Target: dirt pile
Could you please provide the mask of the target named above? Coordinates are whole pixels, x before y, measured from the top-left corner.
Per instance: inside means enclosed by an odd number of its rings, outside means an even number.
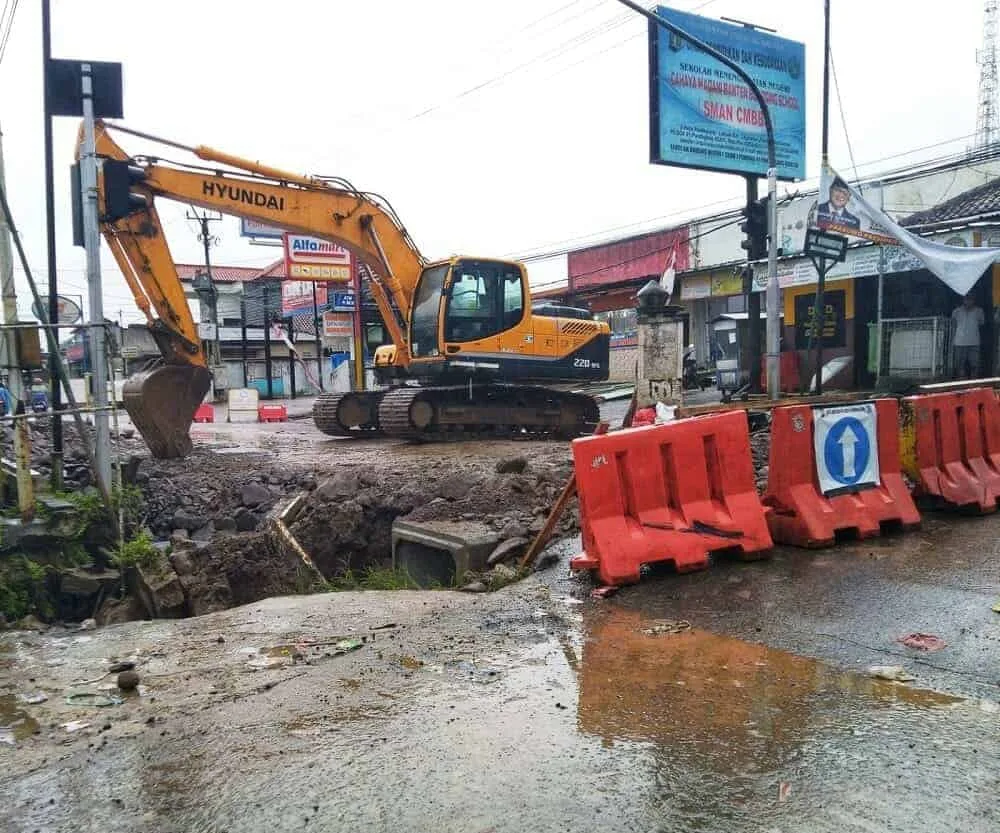
[[[315,487],[316,477],[307,467],[276,463],[272,455],[251,453],[221,454],[198,449],[185,460],[142,460],[134,480],[142,489],[146,502],[144,522],[156,537],[164,539],[181,530],[199,540],[209,540],[216,533],[248,532],[258,529],[268,513],[281,498]]]

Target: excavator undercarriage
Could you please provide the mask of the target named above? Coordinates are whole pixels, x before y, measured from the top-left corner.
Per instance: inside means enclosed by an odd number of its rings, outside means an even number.
[[[592,397],[538,386],[491,384],[473,384],[443,387],[401,386],[384,391],[325,394],[317,398],[313,408],[314,423],[325,433],[332,436],[388,436],[416,440],[467,439],[482,437],[501,437],[570,438],[591,433],[599,420],[598,406]]]

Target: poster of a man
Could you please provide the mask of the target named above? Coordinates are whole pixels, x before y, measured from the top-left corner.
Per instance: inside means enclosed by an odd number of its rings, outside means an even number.
[[[820,204],[817,209],[817,221],[822,227],[827,224],[841,226],[856,229],[860,229],[860,221],[858,217],[846,210],[851,198],[850,190],[847,184],[841,177],[836,176],[830,185],[828,201]]]

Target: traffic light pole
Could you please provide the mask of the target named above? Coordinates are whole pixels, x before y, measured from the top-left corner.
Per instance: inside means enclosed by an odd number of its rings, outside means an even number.
[[[93,83],[90,64],[82,62],[82,99],[84,131],[80,172],[83,208],[83,217],[90,310],[89,345],[93,375],[95,410],[94,416],[96,472],[101,481],[99,485],[102,492],[107,493],[111,483],[111,455],[108,410],[108,380],[100,262],[100,240],[97,183],[97,164],[93,96]]]
[[[58,286],[57,281],[53,154],[52,116],[50,94],[51,36],[50,15],[50,0],[42,0],[42,28],[44,157],[45,179],[47,271],[48,299],[47,319],[50,324],[58,324]],[[54,491],[61,491],[63,487],[63,428],[61,416],[55,415],[52,422],[51,485]],[[61,391],[58,371],[60,366],[59,357],[50,352],[48,365],[50,405],[55,414],[62,410]]]
[[[630,0],[617,0],[622,4],[685,41],[697,49],[713,57],[737,75],[749,88],[761,109],[766,133],[768,196],[768,279],[766,292],[767,304],[767,320],[766,329],[768,394],[771,399],[778,399],[780,392],[780,375],[779,357],[780,345],[777,272],[777,186],[776,149],[773,125],[769,108],[760,89],[744,69],[722,53],[651,11]]]
[[[760,317],[761,297],[760,293],[754,291],[752,266],[748,258],[744,282],[744,290],[746,294],[746,308],[748,316],[748,337],[749,345],[747,353],[750,365],[749,369],[750,377],[750,390],[754,393],[759,393],[761,388],[761,336]],[[745,177],[746,183],[746,208],[748,217],[758,199],[758,182],[756,176],[750,175]]]

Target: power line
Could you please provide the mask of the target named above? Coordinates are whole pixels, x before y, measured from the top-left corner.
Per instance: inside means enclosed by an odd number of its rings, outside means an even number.
[[[7,45],[18,6],[19,0],[13,0],[13,4],[10,8],[9,16],[6,19],[6,27],[0,37],[0,65],[5,55]],[[4,14],[6,14],[9,0],[4,4]],[[1,22],[3,17],[0,17]]]
[[[830,53],[830,65],[841,119],[842,127],[856,181],[859,178],[856,165],[852,146],[847,128],[846,118],[841,96],[841,92],[835,66],[832,47]]]

